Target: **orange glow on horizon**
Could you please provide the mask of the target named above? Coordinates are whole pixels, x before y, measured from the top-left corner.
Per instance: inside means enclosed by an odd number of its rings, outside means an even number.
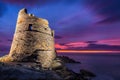
[[[58,53],[120,53],[120,51],[116,51],[108,50],[57,50]]]

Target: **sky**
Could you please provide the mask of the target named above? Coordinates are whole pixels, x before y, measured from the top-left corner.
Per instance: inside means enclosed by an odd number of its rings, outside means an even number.
[[[46,19],[49,21],[49,25],[55,32],[55,46],[57,50],[103,50],[120,51],[120,0],[0,0],[0,51],[1,53],[5,52],[9,52],[9,51],[12,41],[16,25],[17,16],[20,9],[25,8],[27,8],[28,12],[33,14],[38,17]]]

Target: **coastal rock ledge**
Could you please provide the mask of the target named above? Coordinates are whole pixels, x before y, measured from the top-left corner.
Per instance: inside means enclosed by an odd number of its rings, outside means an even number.
[[[71,70],[67,69],[66,67],[62,67],[58,69],[49,70],[47,69],[43,69],[38,65],[40,64],[35,63],[34,65],[30,63],[19,63],[21,62],[14,63],[10,62],[12,63],[4,63],[0,62],[0,80],[90,80],[96,76],[94,74],[90,72],[85,70],[81,70],[80,73],[76,73]]]

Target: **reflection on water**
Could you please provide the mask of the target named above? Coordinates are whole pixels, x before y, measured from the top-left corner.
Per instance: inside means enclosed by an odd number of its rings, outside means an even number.
[[[85,69],[93,72],[97,75],[98,75],[95,80],[120,80],[120,54],[78,54],[72,53],[74,54],[70,53],[72,54],[65,53],[67,54],[58,54],[60,55],[69,56],[69,57],[81,62],[83,64],[72,64],[72,67],[71,64],[66,64],[69,68],[77,72],[79,72],[79,69]]]

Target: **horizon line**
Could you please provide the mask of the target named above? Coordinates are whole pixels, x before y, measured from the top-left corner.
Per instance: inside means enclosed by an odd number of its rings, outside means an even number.
[[[115,50],[117,51],[113,50],[57,50],[58,53],[120,53],[120,50]]]

